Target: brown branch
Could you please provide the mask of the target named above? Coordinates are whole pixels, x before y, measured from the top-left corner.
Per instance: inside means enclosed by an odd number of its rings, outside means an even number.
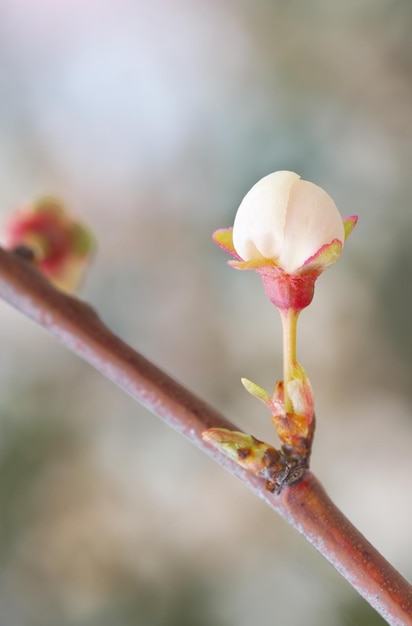
[[[331,501],[314,475],[308,470],[300,483],[285,488],[279,496],[266,491],[264,480],[248,473],[204,441],[201,435],[206,428],[219,427],[240,430],[214,409],[187,390],[113,334],[102,322],[90,306],[55,289],[26,261],[0,249],[0,297],[45,328],[67,347],[89,363],[195,444],[242,481],[304,536],[390,624],[398,626],[412,626],[412,587],[379,553],[347,519]]]

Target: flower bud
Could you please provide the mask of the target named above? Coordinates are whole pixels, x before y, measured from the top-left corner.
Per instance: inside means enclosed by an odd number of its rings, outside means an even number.
[[[279,171],[265,177],[255,184],[242,201],[236,215],[233,231],[233,241],[235,249],[241,258],[246,261],[270,259],[288,274],[292,274],[300,268],[324,246],[338,240],[343,247],[345,236],[343,221],[335,204],[329,195],[322,189],[313,183],[302,180],[295,172]]]
[[[74,220],[56,199],[46,197],[34,204],[21,207],[10,216],[2,229],[2,243],[6,249],[15,251],[31,260],[48,279],[58,288],[67,292],[73,292],[77,287],[94,247],[94,239],[88,230],[82,225]]]
[[[273,304],[281,310],[293,310],[298,312],[310,304],[313,297],[315,280],[339,258],[345,241],[356,225],[357,216],[342,219],[334,202],[326,192],[315,184],[300,179],[300,175],[287,171],[277,171],[258,181],[246,195],[240,205],[235,218],[233,229],[221,229],[214,233],[215,242],[237,259],[228,263],[240,270],[253,269],[261,275],[266,293]]]

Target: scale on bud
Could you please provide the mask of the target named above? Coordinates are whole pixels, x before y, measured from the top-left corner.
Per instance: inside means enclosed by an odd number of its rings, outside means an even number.
[[[267,490],[280,494],[284,486],[298,482],[303,477],[306,467],[287,457],[268,444],[259,440],[252,436],[239,431],[233,431],[221,428],[209,429],[203,433],[203,439],[232,459],[239,465],[252,473],[265,479]]]

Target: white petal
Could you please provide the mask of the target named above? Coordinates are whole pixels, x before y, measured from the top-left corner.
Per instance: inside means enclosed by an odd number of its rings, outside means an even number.
[[[235,218],[233,232],[233,241],[235,249],[242,259],[248,261],[260,258],[266,258],[277,259],[281,251],[283,242],[286,215],[289,199],[289,194],[292,187],[299,179],[299,175],[288,171],[278,171],[263,178],[254,185],[241,202]]]
[[[291,188],[286,218],[283,245],[279,259],[279,264],[286,272],[291,273],[303,265],[305,261],[320,249],[324,245],[338,238],[343,244],[344,240],[344,228],[341,216],[332,198],[321,188],[311,182],[299,180]]]

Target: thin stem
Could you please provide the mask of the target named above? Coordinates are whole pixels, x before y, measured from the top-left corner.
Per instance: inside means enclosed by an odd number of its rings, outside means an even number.
[[[379,553],[336,507],[312,473],[308,471],[300,482],[285,488],[280,495],[274,495],[265,488],[265,480],[249,473],[202,439],[202,432],[209,428],[216,427],[240,430],[218,412],[183,387],[113,334],[102,322],[90,306],[55,289],[28,263],[0,248],[0,296],[47,330],[69,349],[88,362],[120,387],[186,437],[242,481],[309,541],[376,610],[392,626],[412,626],[412,587]]]
[[[293,379],[293,370],[296,359],[296,349],[297,321],[300,312],[291,308],[287,309],[279,309],[279,311],[282,323],[283,337],[283,371],[284,393],[284,401],[285,411],[288,413],[293,413],[293,405],[288,390],[288,383]]]

